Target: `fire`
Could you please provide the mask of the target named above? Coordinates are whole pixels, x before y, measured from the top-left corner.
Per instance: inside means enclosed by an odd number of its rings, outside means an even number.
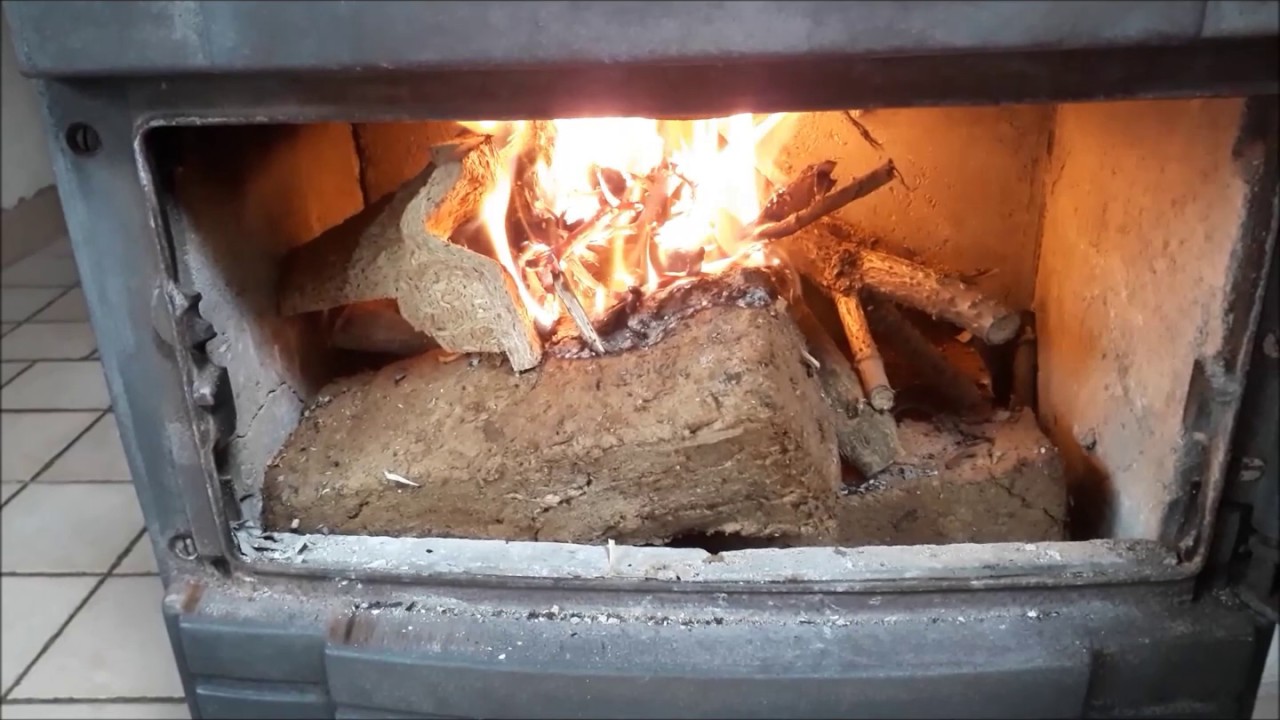
[[[757,119],[748,113],[689,122],[627,117],[505,123],[482,121],[463,123],[470,129],[504,138],[511,145],[508,165],[484,203],[482,219],[497,259],[512,276],[522,300],[541,329],[548,330],[565,310],[564,302],[576,298],[594,320],[627,299],[693,275],[722,271],[735,263],[761,263],[764,256],[744,240],[746,230],[758,217],[774,176],[770,148],[780,147],[788,115],[777,114]]]

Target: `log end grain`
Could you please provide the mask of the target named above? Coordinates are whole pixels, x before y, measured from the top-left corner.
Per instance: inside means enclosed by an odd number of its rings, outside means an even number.
[[[522,304],[513,280],[496,260],[455,244],[449,238],[459,226],[477,216],[488,193],[492,191],[502,160],[487,140],[444,145],[434,150],[438,168],[408,204],[398,225],[405,247],[406,266],[402,269],[397,294],[402,313],[415,327],[432,336],[442,347],[459,352],[504,352],[517,373],[533,368],[542,360],[542,346],[532,319]]]
[[[441,363],[434,352],[332,384],[309,411],[266,473],[263,516],[267,528],[284,529],[296,520],[299,530],[398,536],[432,536],[582,542],[658,543],[685,533],[719,533],[755,537],[829,537],[834,530],[840,462],[830,418],[801,358],[799,333],[791,319],[777,310],[724,307],[700,311],[658,345],[613,356],[580,360],[550,359],[535,371],[516,376],[493,361]],[[386,471],[419,484],[417,488],[386,480]]]
[[[1022,319],[1020,313],[1011,310],[1005,314],[995,316],[987,327],[983,340],[990,345],[998,345],[1006,343],[1018,336],[1022,328]]]
[[[1023,410],[1002,421],[968,424],[945,422],[901,421],[897,430],[904,451],[898,463],[842,499],[835,544],[847,546],[1052,541],[1065,539],[1067,496],[1062,463],[1057,450],[1039,429],[1032,413]]]

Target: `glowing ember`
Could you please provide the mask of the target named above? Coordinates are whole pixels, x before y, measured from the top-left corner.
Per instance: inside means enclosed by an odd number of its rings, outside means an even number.
[[[724,118],[688,121],[663,121],[641,118],[601,118],[509,123],[482,121],[463,123],[469,128],[510,142],[510,163],[484,203],[482,219],[493,244],[494,256],[511,275],[537,326],[546,331],[566,311],[564,304],[578,301],[593,320],[630,298],[693,275],[720,272],[736,264],[760,264],[768,261],[764,251],[744,240],[771,190],[768,177],[776,177],[769,148],[779,148],[785,140],[786,114],[757,118],[745,113]],[[552,289],[549,279],[554,273],[572,292]]]

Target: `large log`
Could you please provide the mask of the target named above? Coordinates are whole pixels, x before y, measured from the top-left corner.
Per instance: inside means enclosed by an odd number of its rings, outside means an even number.
[[[401,313],[410,324],[453,352],[504,352],[515,370],[524,371],[539,364],[542,349],[535,328],[515,290],[514,282],[497,261],[454,243],[449,239],[463,224],[478,216],[483,200],[492,190],[504,159],[488,140],[475,140],[435,147],[432,164],[395,192],[289,254],[284,261],[278,290],[280,311],[287,315],[375,300],[396,299]]]
[[[800,332],[786,313],[775,308],[710,307],[687,318],[659,344],[617,355],[574,360],[551,358],[534,371],[518,376],[483,358],[442,363],[431,353],[332,384],[308,411],[267,472],[263,489],[266,528],[382,535],[467,537],[596,543],[607,541],[654,543],[689,533],[721,533],[752,537],[806,537],[831,535],[840,473],[832,420],[802,359]]]

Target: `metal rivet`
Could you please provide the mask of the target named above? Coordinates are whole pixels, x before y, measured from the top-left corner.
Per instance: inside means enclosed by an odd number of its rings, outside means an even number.
[[[67,127],[64,137],[68,147],[75,155],[86,156],[94,154],[101,148],[101,139],[96,129],[86,123],[76,122]]]

